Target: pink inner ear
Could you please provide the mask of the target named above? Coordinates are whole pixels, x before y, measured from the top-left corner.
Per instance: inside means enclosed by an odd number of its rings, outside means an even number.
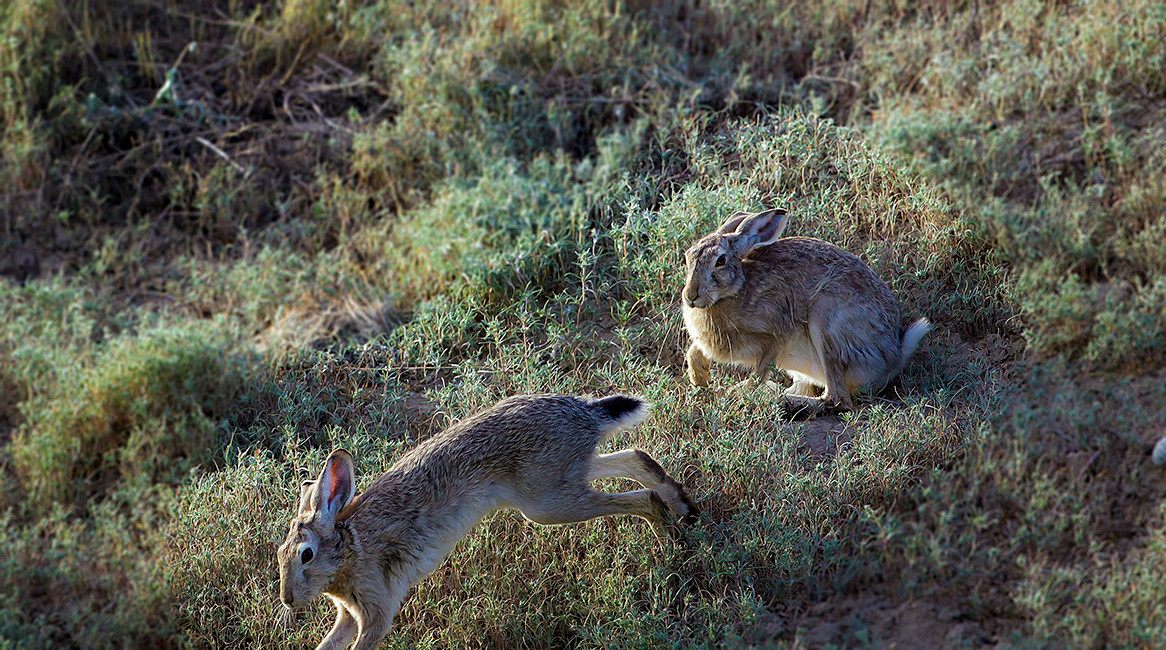
[[[779,227],[783,225],[786,217],[784,210],[774,210],[767,219],[756,227],[755,236],[758,242],[768,242],[773,239]]]
[[[334,461],[330,474],[329,491],[329,495],[327,503],[328,507],[331,507],[333,501],[338,497],[338,493],[341,485],[342,477],[341,478],[342,464],[340,461]]]
[[[782,218],[779,216],[774,216],[767,221],[761,229],[761,233],[759,235],[759,239],[766,241],[772,238]]]

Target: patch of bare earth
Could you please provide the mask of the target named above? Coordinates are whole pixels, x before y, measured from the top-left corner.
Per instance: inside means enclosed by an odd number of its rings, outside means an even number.
[[[409,392],[404,399],[404,409],[411,428],[434,433],[440,430],[443,424],[438,416],[439,404],[418,392]]]
[[[837,416],[820,416],[802,423],[801,432],[801,447],[813,460],[827,460],[834,457],[843,446],[854,438],[854,429]]]
[[[843,596],[812,605],[799,615],[786,619],[773,612],[762,616],[755,628],[746,634],[746,642],[753,647],[771,647],[792,641],[793,648],[872,647],[900,650],[942,650],[950,648],[992,648],[998,646],[1001,627],[994,623],[975,620],[972,613],[963,611],[956,600],[937,598],[899,601],[876,595]]]

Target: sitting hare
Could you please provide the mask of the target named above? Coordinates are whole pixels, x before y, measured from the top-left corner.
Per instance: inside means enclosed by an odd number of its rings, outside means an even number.
[[[784,210],[776,209],[754,214],[737,212],[715,232],[697,241],[686,253],[687,277],[683,295],[683,316],[693,342],[687,353],[688,375],[694,386],[706,386],[711,361],[735,364],[752,369],[760,381],[768,382],[770,362],[790,375],[794,383],[785,392],[785,407],[789,411],[815,413],[823,409],[850,410],[852,392],[867,386],[878,392],[897,375],[931,325],[922,317],[902,331],[898,306],[889,288],[857,257],[821,240],[804,237],[779,238],[789,220]]]
[[[447,554],[485,515],[500,507],[516,508],[529,520],[546,525],[579,522],[606,515],[627,514],[645,518],[660,532],[670,510],[687,522],[697,513],[683,488],[646,453],[635,448],[599,455],[595,447],[619,428],[632,426],[646,418],[650,405],[640,399],[617,395],[593,401],[567,396],[514,396],[439,433],[405,455],[361,494],[356,496],[353,459],[345,450],[335,450],[327,459],[317,480],[303,483],[297,513],[278,553],[281,601],[289,608],[303,607],[321,593],[329,595],[338,610],[336,622],[318,648],[342,648],[355,639],[357,650],[377,647],[385,637],[410,586],[439,566]],[[592,480],[626,476],[646,488],[617,494],[594,490]]]

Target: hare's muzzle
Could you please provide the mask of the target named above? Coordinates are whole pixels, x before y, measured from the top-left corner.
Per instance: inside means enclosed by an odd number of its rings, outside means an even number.
[[[290,585],[285,581],[281,580],[280,589],[280,600],[281,602],[287,610],[295,610],[295,599]]]
[[[685,306],[690,309],[704,309],[709,307],[714,303],[715,299],[711,299],[707,297],[698,294],[693,296],[685,295],[683,301]]]
[[[683,297],[684,303],[688,308],[697,308],[697,303],[700,299],[699,292],[693,287],[689,286],[685,288]]]

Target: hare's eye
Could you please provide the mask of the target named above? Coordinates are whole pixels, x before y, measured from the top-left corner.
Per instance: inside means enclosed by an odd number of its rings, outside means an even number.
[[[717,259],[715,263],[715,267],[720,267],[724,266],[726,259],[725,254],[721,254]]]
[[[310,547],[303,549],[301,556],[301,563],[306,564],[310,562],[313,558],[313,551]]]

